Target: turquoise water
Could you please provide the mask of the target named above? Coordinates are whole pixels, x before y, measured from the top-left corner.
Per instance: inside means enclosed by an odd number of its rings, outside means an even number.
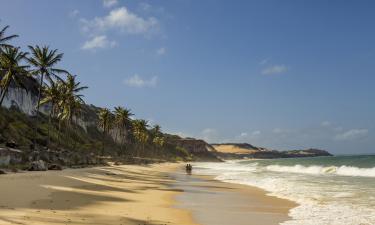
[[[343,156],[304,158],[283,159],[230,161],[222,163],[197,163],[195,166],[198,173],[215,175],[218,180],[255,186],[267,190],[271,195],[291,200],[299,203],[299,206],[290,211],[290,215],[293,219],[282,224],[308,224],[315,225],[322,224],[326,225],[341,224],[356,225],[375,224],[375,155],[359,155],[357,156]]]

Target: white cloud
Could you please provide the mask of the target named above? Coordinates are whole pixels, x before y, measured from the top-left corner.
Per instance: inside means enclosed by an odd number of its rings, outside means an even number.
[[[103,6],[107,8],[113,7],[114,6],[118,4],[118,0],[103,0]]]
[[[71,10],[73,11],[69,12],[69,16],[70,18],[74,18],[77,17],[80,12],[79,10],[75,9],[76,10]]]
[[[156,55],[164,55],[166,52],[166,48],[164,47],[160,47],[162,48],[157,49],[156,53],[158,54]]]
[[[254,140],[259,138],[261,134],[261,131],[257,130],[255,131],[254,131],[250,133],[246,132],[242,132],[233,139],[235,142],[238,141],[254,141]]]
[[[266,75],[279,74],[286,72],[289,69],[284,65],[273,65],[268,67],[263,70],[262,69],[262,74]]]
[[[272,132],[277,134],[282,133],[283,133],[283,130],[280,128],[274,128],[272,131]]]
[[[218,139],[218,134],[217,130],[211,128],[208,128],[204,129],[201,133],[201,137],[199,138],[201,138],[207,142],[209,143],[216,142]]]
[[[261,131],[257,130],[258,131],[254,131],[250,134],[253,136],[257,136],[261,134]]]
[[[85,42],[82,47],[83,50],[94,50],[100,48],[102,49],[107,48],[112,48],[116,46],[116,43],[117,42],[108,40],[108,39],[105,35],[102,35],[98,36],[94,36],[92,39]]]
[[[132,87],[140,87],[138,88],[145,87],[154,87],[156,86],[158,81],[158,77],[157,76],[153,76],[153,77],[147,80],[148,79],[144,79],[137,74],[135,74],[135,75],[125,80],[124,81],[125,84]]]
[[[259,64],[262,65],[264,65],[268,63],[269,61],[268,57],[267,59],[263,59],[262,62],[261,60]]]
[[[331,126],[331,122],[327,121],[324,121],[320,124],[322,125],[320,126],[327,127]]]
[[[152,6],[150,4],[146,3],[140,3],[139,6],[141,9],[141,10],[146,11],[148,11],[152,9]]]
[[[239,138],[244,138],[248,136],[248,133],[246,132],[242,132],[239,136]]]
[[[368,130],[366,129],[352,129],[343,133],[337,134],[334,139],[340,141],[354,140],[357,139],[362,138],[368,135]]]
[[[101,17],[97,17],[91,20],[82,19],[81,21],[83,25],[82,29],[85,32],[91,33],[102,32],[112,29],[129,34],[146,34],[150,32],[158,27],[158,21],[156,18],[152,17],[147,18],[143,18],[131,12],[125,7],[122,7],[111,10],[107,16]]]

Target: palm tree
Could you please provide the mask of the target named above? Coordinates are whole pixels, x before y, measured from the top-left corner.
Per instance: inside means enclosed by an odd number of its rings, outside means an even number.
[[[161,126],[157,124],[153,126],[152,131],[154,137],[159,136],[161,132]]]
[[[110,110],[106,108],[103,109],[100,109],[99,114],[98,112],[99,119],[98,124],[101,129],[102,129],[103,133],[102,153],[102,156],[104,153],[104,141],[106,134],[107,136],[112,126],[112,120],[113,116]]]
[[[57,75],[63,73],[67,74],[67,71],[60,69],[55,68],[55,65],[60,62],[63,56],[63,53],[57,53],[58,49],[50,50],[48,46],[40,47],[37,45],[34,47],[32,46],[28,46],[31,52],[32,56],[31,58],[28,58],[29,63],[34,67],[32,74],[38,76],[40,75],[40,83],[38,99],[36,111],[37,115],[40,107],[41,95],[45,77],[48,80],[50,84],[54,83],[53,78],[60,80],[62,79]]]
[[[0,53],[4,48],[8,47],[12,47],[11,45],[7,44],[7,42],[13,39],[18,37],[18,35],[14,35],[6,36],[5,35],[6,30],[10,27],[9,26],[5,26],[5,27],[1,29],[0,34]]]
[[[25,89],[24,82],[25,84],[25,78],[28,77],[28,73],[27,68],[29,67],[25,65],[21,65],[21,62],[26,59],[27,54],[19,50],[19,48],[5,47],[3,52],[0,55],[0,71],[4,74],[1,79],[0,84],[1,91],[0,94],[0,106],[1,106],[6,95],[8,91],[8,89],[12,82],[16,85]]]
[[[49,103],[51,104],[51,109],[49,113],[48,137],[48,145],[50,141],[50,130],[51,122],[52,118],[57,116],[59,114],[60,108],[60,103],[62,99],[64,93],[63,92],[63,84],[60,80],[59,82],[53,83],[48,87],[44,87],[43,92],[43,97],[41,100],[41,105]]]
[[[158,124],[154,125],[152,129],[151,128],[152,138],[152,142],[156,148],[156,154],[158,154],[159,150],[164,146],[165,140],[161,131],[161,129],[160,125],[156,125]]]
[[[76,81],[76,76],[68,74],[66,81],[57,81],[62,83],[61,88],[61,96],[58,103],[60,110],[58,118],[59,118],[59,131],[61,127],[61,122],[64,121],[69,129],[72,126],[73,118],[75,118],[75,124],[78,124],[78,117],[80,116],[82,105],[85,104],[83,99],[83,95],[79,93],[83,90],[89,88],[85,86],[81,86],[81,83]],[[76,144],[75,142],[73,148],[75,148]],[[72,133],[71,131],[66,133]],[[60,136],[60,131],[59,134]]]
[[[31,46],[28,46],[31,52],[32,56],[31,58],[28,58],[29,64],[34,67],[32,74],[37,76],[40,75],[40,82],[39,91],[36,110],[36,122],[38,122],[38,113],[39,113],[41,97],[44,79],[44,76],[48,80],[50,84],[54,83],[53,78],[60,80],[62,79],[57,75],[63,73],[67,73],[67,71],[60,69],[55,68],[56,64],[62,60],[63,54],[61,53],[57,54],[57,49],[50,50],[48,46],[40,47],[37,44],[35,47]],[[35,138],[37,134],[37,126],[35,126],[35,132]],[[34,138],[34,145],[35,147],[36,141]]]
[[[130,127],[131,121],[130,117],[134,115],[131,111],[130,109],[127,109],[123,107],[119,106],[120,107],[115,107],[115,111],[114,112],[115,116],[114,121],[116,127],[117,127],[119,135],[120,135],[121,143],[122,146],[124,144],[124,140],[126,139],[129,127]]]
[[[52,117],[54,117],[58,114],[59,110],[59,104],[62,98],[63,92],[63,83],[61,82],[57,82],[55,83],[54,83],[49,86],[43,88],[43,97],[41,100],[40,104],[43,105],[49,103],[51,104],[51,108],[50,115]]]
[[[143,154],[145,146],[149,138],[148,132],[147,128],[149,127],[148,122],[148,121],[142,119],[140,120],[134,120],[133,123],[133,133],[137,142],[139,143],[141,148],[140,149],[142,152]],[[137,156],[139,156],[140,152],[141,151],[137,151]]]
[[[68,121],[68,124],[72,124],[73,116],[77,117],[82,104],[84,104],[84,100],[82,99],[83,95],[78,93],[87,88],[89,87],[85,86],[81,86],[81,83],[76,81],[76,75],[72,75],[68,74],[67,76],[67,80],[63,83],[63,98],[62,98],[60,103],[62,106],[64,112],[63,114],[63,118]]]

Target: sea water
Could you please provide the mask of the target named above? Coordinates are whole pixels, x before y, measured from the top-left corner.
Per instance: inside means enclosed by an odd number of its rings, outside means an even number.
[[[217,179],[222,181],[249,185],[258,187],[268,191],[270,195],[294,201],[300,204],[291,210],[289,214],[292,219],[283,223],[283,225],[375,225],[375,155],[358,155],[356,156],[343,156],[283,159],[251,160],[229,161],[221,163],[196,163],[194,171],[199,174],[214,175]]]

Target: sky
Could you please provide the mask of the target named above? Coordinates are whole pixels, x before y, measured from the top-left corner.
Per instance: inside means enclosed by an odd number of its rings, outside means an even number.
[[[137,118],[143,118],[162,126],[163,131],[187,137],[201,138],[211,143],[228,142],[246,142],[256,145],[279,150],[311,148],[321,148],[337,154],[375,153],[375,1],[304,0],[300,1],[284,0],[235,1],[217,0],[180,0],[168,1],[154,0],[63,0],[0,0],[0,26],[11,25],[7,33],[21,35],[13,44],[27,50],[27,45],[48,45],[64,53],[64,58],[59,67],[78,75],[78,79],[90,88],[83,93],[87,103],[110,108],[120,105],[132,109]]]

